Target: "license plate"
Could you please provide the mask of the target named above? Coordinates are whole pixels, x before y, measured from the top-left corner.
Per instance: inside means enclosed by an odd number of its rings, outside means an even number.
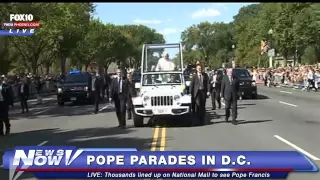
[[[158,109],[157,112],[161,114],[166,113],[168,111],[165,109]]]
[[[71,101],[75,101],[76,99],[76,97],[71,97]]]

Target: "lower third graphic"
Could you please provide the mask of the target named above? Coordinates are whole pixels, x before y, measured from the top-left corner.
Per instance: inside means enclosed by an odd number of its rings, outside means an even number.
[[[7,30],[0,30],[0,36],[30,36],[34,35],[36,31],[34,30],[36,29],[11,29]]]

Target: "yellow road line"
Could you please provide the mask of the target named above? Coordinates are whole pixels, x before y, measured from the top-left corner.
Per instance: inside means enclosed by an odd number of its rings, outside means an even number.
[[[156,151],[157,145],[159,134],[159,129],[161,128],[157,127],[154,129],[153,139],[152,140],[151,149],[149,150],[153,151]]]
[[[160,136],[161,139],[160,142],[160,151],[165,151],[166,141],[166,128],[162,128],[161,138]]]
[[[151,149],[149,150],[154,151],[160,150],[161,151],[165,151],[166,143],[166,128],[155,127],[154,132],[152,140]],[[158,146],[158,143],[160,140],[160,144]]]

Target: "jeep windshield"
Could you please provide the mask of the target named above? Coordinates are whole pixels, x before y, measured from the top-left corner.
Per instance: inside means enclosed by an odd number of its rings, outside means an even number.
[[[182,65],[181,53],[180,44],[152,44],[150,45],[146,45],[145,50],[145,52],[143,62],[143,72],[166,72],[181,71]]]
[[[182,81],[182,74],[176,73],[163,73],[159,74],[147,74],[143,75],[143,83],[142,81],[143,86],[149,86],[171,85],[181,85]]]

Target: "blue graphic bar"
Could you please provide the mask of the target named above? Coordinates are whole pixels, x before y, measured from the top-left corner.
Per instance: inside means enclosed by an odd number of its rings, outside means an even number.
[[[287,172],[147,172],[149,173],[141,172],[37,172],[33,174],[40,179],[161,179],[220,179],[286,179],[288,174]]]
[[[34,35],[36,31],[34,30],[36,29],[10,29],[6,30],[0,30],[0,36],[30,36]]]
[[[134,168],[145,171],[154,172],[158,169],[163,171],[167,170],[171,172],[190,170],[194,170],[199,169],[199,171],[210,169],[229,169],[229,171],[243,171],[247,172],[252,171],[258,172],[261,170],[267,172],[317,172],[318,168],[313,162],[303,155],[295,151],[166,151],[162,152],[138,151],[135,149],[115,149],[118,151],[110,151],[110,149],[77,149],[76,147],[54,146],[32,146],[28,147],[17,147],[12,151],[5,152],[3,159],[3,168],[8,169],[14,169],[17,171],[42,172],[58,171],[61,172],[76,172],[111,171],[115,172],[119,169],[130,171],[135,171]]]

